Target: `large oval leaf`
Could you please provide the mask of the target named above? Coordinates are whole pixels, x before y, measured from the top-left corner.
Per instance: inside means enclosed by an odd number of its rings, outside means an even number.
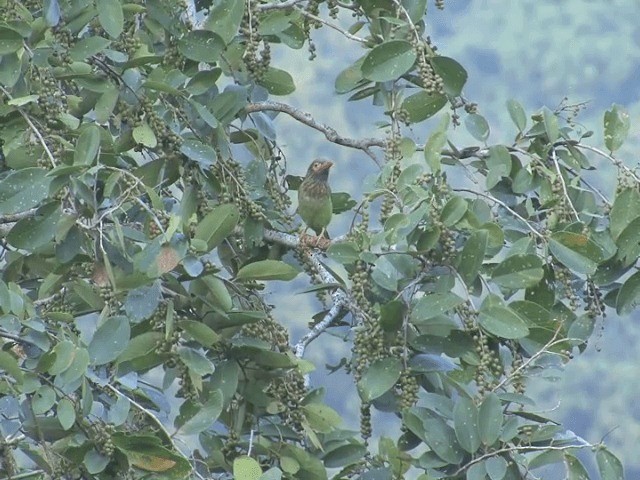
[[[130,326],[128,318],[124,316],[115,316],[107,319],[96,331],[90,343],[88,348],[90,355],[92,365],[101,365],[115,360],[126,348],[130,338]]]
[[[363,401],[369,402],[379,397],[392,388],[400,377],[402,370],[402,364],[399,358],[383,358],[373,362],[366,371],[358,382],[358,390]]]
[[[411,122],[414,123],[420,122],[431,117],[441,110],[447,104],[447,98],[445,95],[431,94],[426,91],[421,91],[408,97],[402,102],[402,109],[408,113],[408,117]]]
[[[461,447],[471,454],[475,453],[480,446],[481,441],[480,439],[478,421],[478,409],[472,400],[466,397],[460,397],[455,406],[453,414],[455,435]]]
[[[506,305],[497,295],[489,295],[481,305],[478,320],[479,324],[488,332],[499,337],[507,339],[513,339],[522,338],[528,335],[529,331],[525,321],[513,310]]]
[[[299,272],[295,268],[288,264],[281,261],[273,260],[263,260],[246,265],[239,270],[236,278],[239,280],[280,280],[287,281],[291,280],[297,276]]]
[[[416,55],[415,50],[409,42],[402,40],[392,40],[376,46],[367,54],[362,64],[362,72],[364,77],[375,82],[383,82],[395,80],[411,69],[416,59]]]
[[[232,233],[236,226],[240,217],[240,213],[237,207],[233,204],[226,204],[218,206],[213,209],[200,221],[195,230],[194,238],[201,240],[207,243],[207,248],[210,250],[219,245],[226,237]]]
[[[52,178],[47,176],[47,170],[40,168],[25,168],[20,170],[13,172],[0,181],[0,214],[12,214],[25,211],[36,206],[43,200],[48,197],[49,192],[49,188]]]
[[[492,272],[492,280],[499,285],[507,288],[514,289],[527,288],[535,286],[544,276],[544,271],[542,267],[542,261],[537,255],[512,255],[499,264]]]
[[[586,236],[581,234],[564,231],[553,233],[549,241],[549,248],[554,257],[569,269],[579,273],[591,275],[596,271],[599,263],[603,261],[604,256],[601,248]]]

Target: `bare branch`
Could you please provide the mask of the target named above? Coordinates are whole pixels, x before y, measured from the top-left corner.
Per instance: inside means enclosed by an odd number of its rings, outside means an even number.
[[[302,111],[290,105],[284,103],[267,101],[259,103],[250,103],[245,108],[247,113],[266,111],[273,111],[285,113],[300,122],[324,134],[327,140],[331,142],[339,145],[361,150],[371,158],[379,165],[378,160],[371,150],[371,147],[376,147],[385,148],[387,142],[383,139],[371,138],[366,138],[358,140],[339,135],[332,127],[317,122],[310,113]]]
[[[569,196],[568,190],[563,176],[560,168],[556,153],[555,148],[551,148],[551,158],[553,162],[561,184],[563,191],[563,193],[567,203],[571,209],[576,219],[579,220],[579,214],[575,208]]]
[[[306,0],[288,0],[278,3],[272,3],[256,5],[256,9],[261,12],[269,11],[271,10],[275,10],[290,9],[301,3]]]
[[[305,10],[301,8],[296,8],[302,15],[337,31],[347,38],[354,41],[364,44],[367,42],[364,38],[359,37],[352,34],[342,28],[319,17],[310,13]]]
[[[25,218],[31,217],[35,215],[37,209],[33,208],[25,211],[13,214],[6,214],[0,216],[0,224],[13,223]]]
[[[580,143],[576,143],[575,146],[584,149],[591,151],[607,159],[617,167],[622,169],[633,178],[636,182],[640,183],[640,178],[628,167],[620,160],[605,152],[597,148],[586,145]]]

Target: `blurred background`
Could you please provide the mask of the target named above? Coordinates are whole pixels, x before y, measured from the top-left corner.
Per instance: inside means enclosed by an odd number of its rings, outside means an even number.
[[[445,0],[445,10],[437,10],[430,0],[426,30],[441,54],[458,60],[470,74],[463,94],[476,104],[491,126],[490,144],[511,143],[516,133],[504,103],[511,97],[521,103],[529,115],[544,106],[554,109],[566,99],[567,104],[587,103],[575,121],[595,134],[587,142],[594,146],[603,146],[603,114],[615,102],[629,110],[632,125],[629,138],[617,155],[630,167],[637,166],[640,141],[640,0]],[[621,319],[613,312],[596,328],[589,348],[554,377],[532,381],[530,395],[539,400],[538,408],[592,444],[603,440],[622,461],[628,479],[640,478],[640,455],[636,452],[640,439],[640,311]],[[315,119],[334,127],[341,134],[353,138],[386,136],[375,124],[385,120],[381,109],[372,107],[369,100],[347,103],[348,96],[337,96],[333,88],[336,75],[365,53],[359,46],[324,28],[313,33],[319,51],[316,59],[310,63],[306,48],[296,52],[282,47],[274,52],[274,65],[296,72],[297,92],[284,100],[312,114]],[[290,174],[303,175],[312,157],[326,156],[337,162],[330,177],[334,192],[347,191],[358,201],[366,190],[367,179],[378,167],[361,152],[331,144],[320,134],[282,115],[277,118],[278,142],[284,149]],[[313,385],[326,385],[326,401],[345,417],[348,427],[358,429],[359,401],[349,379],[341,372],[327,375],[327,371],[317,371],[312,378]],[[313,294],[300,295],[287,306],[274,288],[272,295],[278,317],[288,319],[293,342],[300,338],[318,305]],[[349,351],[342,337],[348,332],[338,330],[313,342],[305,355],[317,365],[337,364]],[[598,170],[591,181],[611,198],[615,188],[616,171],[599,157],[589,157]],[[352,218],[348,212],[334,219],[328,229],[332,236],[345,234]],[[458,148],[478,144],[465,132],[464,124],[449,136]],[[419,143],[424,143],[433,124],[429,122],[405,133]],[[559,467],[540,478],[556,478],[563,469]],[[385,435],[394,435],[381,415]],[[595,469],[590,456],[582,457],[594,473]],[[307,285],[302,277],[294,287],[303,290]],[[353,19],[341,17],[341,23],[348,28]]]

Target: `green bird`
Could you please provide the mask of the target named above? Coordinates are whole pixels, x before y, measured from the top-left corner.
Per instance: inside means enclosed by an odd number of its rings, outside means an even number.
[[[331,196],[331,190],[328,183],[329,169],[333,166],[333,162],[323,159],[316,159],[309,165],[306,175],[301,184],[298,190],[298,213],[307,226],[315,231],[317,236],[325,235],[328,239],[326,232],[326,228],[330,222],[332,215],[333,208]]]

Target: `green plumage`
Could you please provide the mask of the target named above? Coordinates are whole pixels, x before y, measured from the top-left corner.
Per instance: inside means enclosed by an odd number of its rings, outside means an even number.
[[[298,190],[298,213],[307,226],[315,231],[316,235],[326,234],[326,228],[330,222],[333,209],[331,197],[331,191],[328,181],[329,170],[333,164],[331,161],[318,159],[312,162],[308,169],[305,177]]]

